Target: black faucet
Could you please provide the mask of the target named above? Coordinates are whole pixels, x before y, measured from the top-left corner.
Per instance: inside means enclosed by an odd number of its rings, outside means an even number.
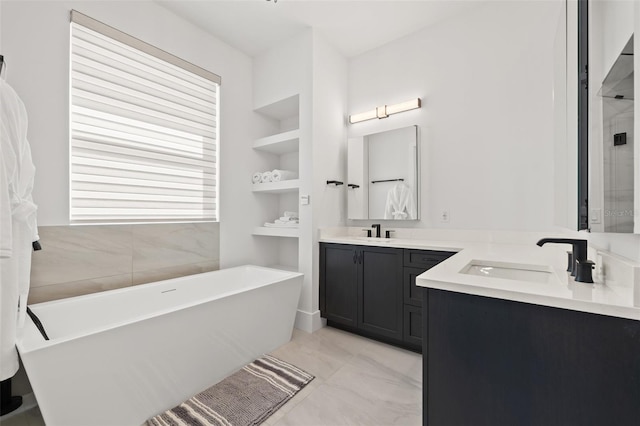
[[[576,276],[575,280],[578,282],[593,283],[592,274],[593,262],[587,259],[587,241],[580,239],[558,238],[543,238],[536,243],[540,247],[547,243],[571,244],[573,248],[572,255],[572,263],[571,276]]]
[[[373,224],[372,227],[376,229],[376,237],[379,238],[381,237],[381,225],[379,224]]]

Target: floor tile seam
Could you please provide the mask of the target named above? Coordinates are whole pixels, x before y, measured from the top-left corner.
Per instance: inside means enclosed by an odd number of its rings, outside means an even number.
[[[325,382],[321,380],[321,383],[317,384],[314,388],[300,399],[292,406],[285,412],[282,418],[284,417],[306,400],[310,395],[317,391],[317,389],[321,386],[325,384]]]
[[[391,379],[398,385],[405,385],[422,390],[423,387],[422,382],[417,383],[417,379],[415,384],[411,382],[411,378],[405,374],[394,369],[377,361],[376,361],[369,357],[371,359],[384,367],[384,374]],[[357,368],[362,367],[362,364],[356,364],[352,359],[356,357],[355,355],[347,361],[340,369],[341,369],[349,365],[352,367]],[[409,379],[407,380],[402,380],[402,377]],[[401,377],[395,377],[400,375]],[[332,377],[335,373],[330,376]],[[327,382],[329,379],[327,377]]]
[[[308,396],[315,392],[327,392],[331,393],[331,390],[337,388],[349,391],[354,391],[351,389],[349,389],[342,386],[336,386],[329,383],[324,383],[323,385],[319,386],[311,393]],[[352,413],[359,413],[365,417],[369,416],[370,412],[365,409],[364,407],[358,406],[355,407],[351,406]],[[268,426],[276,426],[282,424],[281,421],[291,414],[292,410],[291,410],[282,417],[275,422]],[[388,424],[376,423],[369,423],[368,426],[388,426]],[[346,423],[350,425],[362,424],[363,423]],[[312,424],[315,426],[321,424]],[[298,409],[297,405],[294,409]],[[327,426],[326,424],[321,426]]]
[[[328,383],[331,379],[332,378],[348,365],[355,365],[350,363],[351,359],[352,359],[357,355],[353,354],[349,357],[349,358],[345,360],[339,368],[338,368],[332,373],[327,377],[324,380],[324,385],[331,386],[331,383]],[[318,388],[320,387],[319,385]]]
[[[320,383],[316,384],[315,388],[313,389],[307,394],[299,400],[296,404],[292,406],[279,418],[273,423],[272,422],[271,426],[275,426],[280,423],[280,421],[290,414],[293,410],[300,406],[308,397],[316,392],[321,386],[326,385],[325,381],[319,378]],[[318,380],[317,376],[313,381]]]

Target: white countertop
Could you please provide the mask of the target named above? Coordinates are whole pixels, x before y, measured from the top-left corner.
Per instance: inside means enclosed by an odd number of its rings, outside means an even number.
[[[566,271],[566,256],[564,251],[570,246],[551,244],[539,247],[534,244],[523,244],[451,241],[436,241],[417,239],[399,239],[393,238],[389,240],[348,236],[321,236],[320,242],[445,251],[458,253],[417,277],[416,284],[420,286],[469,294],[574,310],[631,319],[640,320],[640,306],[634,306],[634,282],[619,285],[609,285],[599,282],[594,271],[594,284],[578,283]],[[553,278],[547,283],[542,283],[473,275],[462,273],[469,264],[477,261],[508,263],[541,267],[552,272]]]

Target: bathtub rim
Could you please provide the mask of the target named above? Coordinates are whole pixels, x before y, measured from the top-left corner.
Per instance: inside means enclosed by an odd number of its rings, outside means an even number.
[[[234,267],[194,274],[137,285],[103,291],[29,305],[29,307],[47,306],[67,303],[75,301],[92,299],[109,294],[125,293],[140,286],[160,286],[168,283],[184,281],[201,275],[214,273],[221,271],[252,269],[274,271],[283,274],[277,279],[269,279],[250,289],[238,289],[219,293],[211,296],[188,302],[173,305],[171,309],[166,308],[156,310],[151,313],[144,314],[125,321],[113,321],[107,325],[94,328],[89,332],[85,331],[70,334],[55,339],[45,340],[31,318],[26,319],[23,327],[19,329],[16,341],[16,346],[20,354],[28,354],[51,346],[78,339],[91,335],[104,332],[131,324],[147,320],[181,310],[229,297],[244,292],[281,282],[304,277],[303,273],[287,270],[248,264]]]

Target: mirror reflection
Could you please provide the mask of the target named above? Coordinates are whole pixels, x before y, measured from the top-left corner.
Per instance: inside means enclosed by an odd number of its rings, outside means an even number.
[[[348,163],[347,177],[348,181],[348,219],[404,220],[415,220],[419,219],[418,210],[418,160],[417,125],[368,135],[358,138],[349,139],[347,155]]]
[[[640,219],[634,216],[634,191],[638,184],[637,180],[639,165],[634,163],[634,78],[633,35],[625,46],[606,76],[599,92],[602,102],[602,139],[591,148],[595,150],[593,154],[590,199],[592,206],[591,230],[595,232],[631,233],[640,231]]]

